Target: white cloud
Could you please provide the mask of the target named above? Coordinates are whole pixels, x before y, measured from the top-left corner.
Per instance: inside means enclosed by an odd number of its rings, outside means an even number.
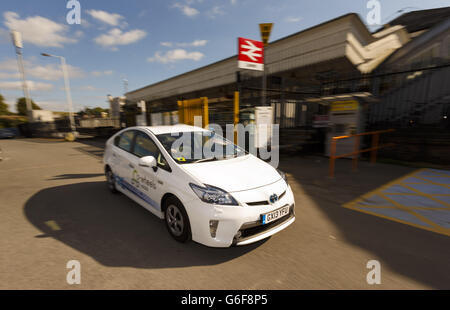
[[[82,18],[81,21],[81,25],[83,28],[87,28],[86,29],[91,27],[92,26],[90,22],[89,22],[85,19]]]
[[[196,40],[190,43],[187,43],[187,46],[192,46],[197,47],[204,46],[206,45],[208,41],[206,40]],[[180,46],[182,46],[181,43]]]
[[[35,103],[41,108],[41,109],[49,111],[65,112],[69,112],[68,111],[67,103],[63,101],[39,101]]]
[[[51,81],[55,81],[63,78],[63,74],[59,62],[54,64],[48,64],[44,65],[36,64],[29,60],[24,60],[25,73],[27,77],[31,77],[44,80]],[[15,59],[7,59],[0,63],[0,79],[19,78],[17,62]],[[80,68],[71,65],[67,65],[68,70],[70,78],[82,78],[86,75],[84,71]]]
[[[87,10],[86,12],[95,19],[107,24],[111,26],[119,26],[124,19],[122,15],[114,13],[109,13],[105,11],[99,10]]]
[[[10,72],[0,72],[0,79],[16,79],[20,78],[20,74],[17,72],[18,73]]]
[[[22,34],[23,41],[39,46],[46,47],[63,47],[64,44],[69,43],[76,43],[78,40],[68,37],[68,33],[69,27],[63,24],[60,24],[46,18],[39,16],[30,17],[21,20],[19,15],[14,12],[4,12],[4,18],[5,20],[4,25],[11,30],[15,30],[21,32]]]
[[[48,83],[44,83],[32,81],[27,81],[27,85],[29,90],[34,91],[49,91],[53,89],[53,85]],[[9,90],[22,90],[22,82],[20,81],[6,81],[4,82],[0,82],[0,89]]]
[[[31,67],[26,71],[26,74],[31,76],[37,78],[45,80],[52,81],[58,80],[63,78],[63,73],[61,68],[59,64],[44,65],[46,66],[39,65]],[[70,78],[81,78],[85,76],[85,72],[81,69],[71,65],[67,65],[68,72]]]
[[[296,23],[301,21],[303,19],[300,17],[289,17],[285,18],[285,21],[289,23]]]
[[[186,50],[182,49],[175,49],[165,52],[167,53],[161,54],[161,52],[156,52],[154,56],[147,59],[148,62],[157,62],[165,64],[169,63],[173,63],[178,61],[187,60],[192,60],[197,61],[201,60],[204,56],[204,54],[200,52],[187,52]]]
[[[113,74],[113,70],[107,70],[105,71],[95,71],[91,72],[92,75],[96,77],[104,76],[108,76]]]
[[[224,15],[225,13],[222,6],[215,6],[206,12],[207,17],[213,19],[220,15]]]
[[[185,4],[180,3],[176,3],[171,7],[179,9],[183,14],[189,17],[193,17],[199,14],[199,11],[196,9]]]
[[[74,34],[76,38],[82,38],[84,35],[83,31],[79,31],[81,30],[77,31],[74,33]]]
[[[181,47],[199,47],[204,46],[206,45],[208,41],[206,40],[194,40],[194,41],[186,43],[182,43],[166,42],[161,42],[160,45],[166,47],[171,47],[175,45]]]
[[[85,85],[87,86],[83,86],[79,87],[79,90],[84,91],[98,91],[103,90],[90,85]]]
[[[104,47],[109,47],[114,50],[118,50],[116,46],[121,45],[126,45],[134,43],[144,38],[147,34],[145,31],[137,29],[125,32],[117,28],[112,29],[106,34],[101,35],[94,39],[96,43]]]

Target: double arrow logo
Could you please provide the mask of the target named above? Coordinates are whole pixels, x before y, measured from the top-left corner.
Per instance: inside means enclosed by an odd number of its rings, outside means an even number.
[[[262,57],[262,53],[258,53],[258,52],[262,52],[262,48],[256,47],[251,41],[245,40],[245,41],[247,45],[241,45],[242,50],[243,49],[247,49],[247,51],[242,51],[241,54],[245,55],[251,59],[253,61],[257,61],[257,58],[255,57]]]

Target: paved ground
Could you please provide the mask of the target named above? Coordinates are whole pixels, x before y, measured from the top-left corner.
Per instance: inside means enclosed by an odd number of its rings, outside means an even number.
[[[120,289],[376,289],[450,288],[450,237],[409,225],[342,207],[348,203],[364,199],[364,195],[416,171],[412,168],[380,164],[373,166],[361,162],[359,173],[348,172],[350,163],[345,160],[338,160],[335,180],[327,178],[327,160],[317,157],[291,157],[282,159],[281,169],[287,171],[294,191],[297,205],[297,221],[290,227],[274,237],[250,246],[226,249],[212,249],[194,243],[178,244],[169,237],[162,222],[123,195],[111,195],[105,187],[101,159],[101,142],[71,143],[34,139],[30,140],[0,140],[4,159],[0,164],[0,289],[32,288],[51,289]],[[81,261],[82,285],[70,287],[66,282],[66,263],[73,259]],[[366,283],[366,263],[373,258],[381,263],[381,286],[371,286]]]

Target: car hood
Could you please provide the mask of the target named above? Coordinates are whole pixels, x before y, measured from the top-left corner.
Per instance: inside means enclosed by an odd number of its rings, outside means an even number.
[[[252,189],[271,184],[281,179],[280,174],[272,166],[252,155],[245,156],[226,160],[220,160],[216,161],[181,165],[184,169],[196,178],[202,183],[218,187],[230,193],[238,191],[242,191]]]

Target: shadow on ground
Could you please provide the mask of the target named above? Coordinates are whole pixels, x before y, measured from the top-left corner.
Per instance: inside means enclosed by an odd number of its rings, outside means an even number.
[[[78,139],[75,141],[83,146],[77,147],[75,149],[85,154],[89,155],[98,159],[101,159],[103,156],[105,145],[107,140],[106,138],[96,137],[83,137]]]
[[[59,180],[72,179],[76,179],[91,178],[103,176],[105,174],[97,174],[94,173],[90,174],[64,174],[55,176],[49,180]]]
[[[321,157],[311,158],[291,157],[282,159],[280,168],[288,173],[292,181],[296,183],[293,187],[298,186],[332,222],[339,230],[347,243],[373,253],[374,259],[379,258],[383,268],[387,267],[396,272],[411,279],[435,288],[450,289],[450,241],[449,237],[385,219],[344,208],[342,204],[349,202],[354,199],[387,183],[414,171],[414,168],[382,164],[371,165],[364,162],[360,163],[359,172],[351,172],[351,160],[341,160],[337,162],[336,177],[332,179],[327,177],[328,162],[326,158]],[[298,210],[298,222],[302,221],[300,211]]]
[[[31,197],[25,204],[24,212],[27,219],[44,233],[36,238],[52,237],[77,250],[88,255],[103,265],[114,267],[122,266],[140,268],[163,268],[212,265],[219,264],[233,259],[242,256],[260,246],[264,241],[249,246],[224,249],[209,248],[192,242],[185,244],[178,243],[170,237],[163,222],[146,210],[122,194],[113,195],[108,191],[104,182],[86,182],[55,187],[42,190]],[[61,230],[57,231],[52,230],[45,222],[52,221],[57,223]]]

